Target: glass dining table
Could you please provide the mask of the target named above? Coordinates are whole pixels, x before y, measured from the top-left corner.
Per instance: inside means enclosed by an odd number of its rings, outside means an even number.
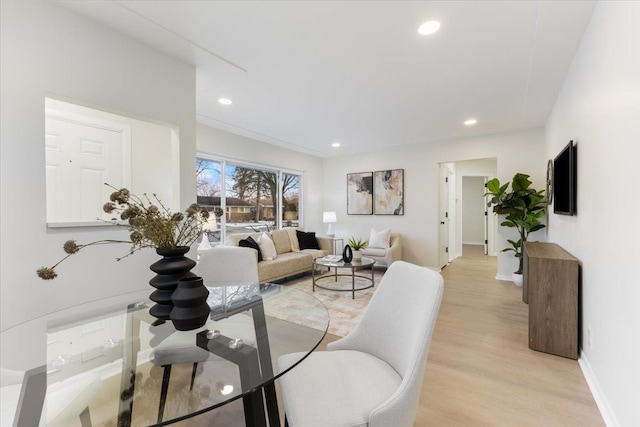
[[[193,331],[177,331],[170,321],[163,322],[150,315],[149,290],[94,301],[43,316],[4,330],[0,334],[2,367],[25,372],[15,414],[16,425],[102,425],[131,426],[167,425],[206,413],[242,398],[246,426],[280,426],[280,418],[274,381],[292,369],[317,347],[326,334],[329,318],[326,308],[312,295],[283,285],[269,284],[237,284],[221,288],[209,288],[210,317],[204,326]],[[276,368],[277,358],[283,354],[300,352],[300,358],[279,373]],[[156,365],[161,351],[173,357],[173,367],[165,385],[166,366]]]

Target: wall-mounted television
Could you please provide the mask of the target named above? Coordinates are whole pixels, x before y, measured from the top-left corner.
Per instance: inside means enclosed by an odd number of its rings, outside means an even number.
[[[553,201],[555,214],[570,215],[575,215],[577,211],[577,145],[571,140],[557,156],[554,160],[553,165]]]

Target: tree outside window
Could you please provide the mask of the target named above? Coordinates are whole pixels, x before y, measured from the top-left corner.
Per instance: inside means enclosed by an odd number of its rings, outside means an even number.
[[[229,162],[197,158],[197,187],[198,203],[213,212],[217,210],[219,214],[219,227],[210,241],[219,242],[227,234],[266,231],[282,226],[300,226],[300,175],[235,164]],[[282,201],[282,209],[280,209],[280,201]],[[281,211],[280,221],[277,219]]]

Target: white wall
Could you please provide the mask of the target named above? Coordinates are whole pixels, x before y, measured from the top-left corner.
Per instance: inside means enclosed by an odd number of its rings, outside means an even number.
[[[303,173],[303,202],[302,211],[305,230],[314,231],[318,234],[323,234],[327,227],[322,224],[323,201],[322,192],[322,168],[323,162],[321,158],[263,143],[249,138],[199,124],[197,128],[197,148],[198,152],[262,165],[288,169]]]
[[[337,211],[338,221],[333,227],[336,237],[348,238],[352,236],[368,238],[371,227],[379,229],[389,227],[403,235],[403,260],[438,269],[438,187],[439,163],[454,162],[495,157],[497,161],[497,176],[503,181],[510,180],[516,172],[525,172],[531,175],[534,185],[543,188],[546,166],[543,149],[544,137],[542,128],[534,130],[439,142],[435,144],[414,145],[357,155],[328,158],[324,162],[324,210]],[[346,215],[346,173],[374,171],[386,169],[405,169],[405,216],[355,215]],[[503,271],[509,275],[517,264],[512,256],[498,255],[498,272]],[[507,237],[500,235],[499,247],[503,247]]]
[[[462,240],[463,244],[484,245],[484,199],[484,177],[475,177],[467,176],[462,178],[462,195],[461,199],[462,215]]]
[[[44,99],[48,95],[80,101],[86,105],[103,107],[112,112],[171,124],[179,128],[180,144],[177,153],[180,159],[179,204],[183,207],[195,200],[195,70],[190,66],[176,61],[46,1],[12,2],[2,1],[0,33],[1,116],[0,173],[2,186],[0,211],[1,219],[0,319],[3,330],[29,318],[100,297],[147,288],[153,273],[147,268],[157,257],[153,250],[146,250],[116,263],[115,258],[128,252],[128,245],[110,245],[92,248],[75,255],[58,268],[59,277],[52,281],[41,281],[34,272],[43,265],[50,266],[63,256],[62,243],[69,239],[87,242],[100,239],[126,238],[126,231],[112,227],[89,227],[50,230],[46,229],[44,122]]]
[[[637,184],[640,132],[640,2],[599,2],[580,46],[546,127],[546,157],[553,158],[570,139],[578,142],[578,174],[577,215],[570,217],[551,214],[548,235],[549,241],[556,242],[579,259],[582,266],[582,294],[581,305],[582,323],[581,362],[608,426],[640,426],[640,289],[638,277],[638,265],[640,258],[640,201]],[[591,330],[591,346],[586,339]]]

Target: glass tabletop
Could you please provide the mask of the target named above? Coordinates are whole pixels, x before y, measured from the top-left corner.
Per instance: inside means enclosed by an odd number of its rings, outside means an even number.
[[[252,284],[210,289],[209,304],[212,308],[210,318],[204,326],[194,331],[177,331],[170,322],[162,323],[148,313],[153,303],[147,298],[151,291],[138,292],[85,304],[38,318],[3,331],[0,335],[3,368],[29,372],[26,377],[40,375],[45,381],[33,381],[25,401],[30,412],[36,406],[42,409],[42,392],[46,390],[46,398],[42,418],[45,424],[58,424],[64,412],[59,406],[59,393],[75,395],[89,410],[93,425],[163,425],[203,413],[239,398],[244,398],[287,372],[314,350],[326,334],[329,319],[327,309],[312,295],[286,286],[269,284]],[[162,422],[158,423],[158,408],[162,397],[163,375],[167,375],[163,363],[171,365],[165,408],[162,412]],[[279,355],[301,352],[300,359],[281,372],[275,369]],[[79,424],[78,413],[66,425]],[[198,364],[192,381],[193,363]]]
[[[363,256],[360,260],[354,260],[350,263],[346,263],[341,259],[336,259],[330,256],[328,257],[318,258],[314,259],[314,264],[321,266],[335,268],[351,268],[368,267],[374,264],[375,260],[371,258]]]

